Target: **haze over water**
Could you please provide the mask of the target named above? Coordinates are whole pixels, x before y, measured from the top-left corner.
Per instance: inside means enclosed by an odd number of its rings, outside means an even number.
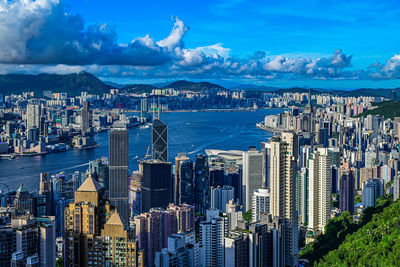
[[[210,148],[229,150],[247,150],[250,145],[260,148],[260,142],[268,140],[272,135],[272,133],[256,128],[256,123],[262,121],[266,115],[282,113],[282,109],[271,109],[269,110],[259,110],[255,112],[174,112],[161,114],[161,120],[168,124],[169,144],[169,161],[173,161],[175,156],[181,152],[185,152],[192,158]],[[100,147],[87,150],[73,150],[66,152],[49,154],[44,156],[26,157],[9,160],[0,160],[0,183],[6,183],[11,190],[16,190],[21,181],[31,192],[39,189],[39,174],[44,171],[53,174],[63,171],[70,173],[77,170],[82,171],[87,169],[89,161],[108,155],[108,132],[96,134],[95,138]],[[129,171],[137,170],[138,161],[145,156],[148,146],[151,146],[151,126],[149,129],[129,128],[130,147],[129,156]],[[4,188],[0,184],[0,189]]]

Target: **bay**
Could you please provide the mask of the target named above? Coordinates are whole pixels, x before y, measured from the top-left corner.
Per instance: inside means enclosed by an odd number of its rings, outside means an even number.
[[[281,109],[265,109],[252,112],[238,112],[234,111],[218,112],[179,112],[161,113],[161,120],[168,124],[169,161],[174,161],[174,157],[179,153],[184,152],[194,159],[196,155],[210,148],[228,150],[246,150],[251,146],[256,146],[259,150],[261,141],[266,141],[274,134],[257,128],[256,123],[262,121],[266,115],[282,113]],[[13,160],[0,160],[0,189],[4,189],[4,183],[8,186],[10,190],[15,190],[22,181],[29,191],[36,191],[39,187],[39,174],[44,171],[53,174],[63,171],[70,173],[76,171],[83,171],[87,169],[89,161],[108,155],[108,132],[96,134],[95,138],[99,146],[95,148],[86,150],[72,150],[67,152],[55,153],[41,156],[17,158]],[[147,149],[151,144],[151,127],[147,129],[133,128],[129,129],[129,165],[130,171],[137,170],[138,161],[145,156]]]

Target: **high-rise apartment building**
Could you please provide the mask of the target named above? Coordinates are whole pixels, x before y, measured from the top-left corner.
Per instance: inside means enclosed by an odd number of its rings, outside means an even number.
[[[270,174],[270,213],[275,217],[279,217],[285,221],[285,263],[288,265],[293,266],[297,264],[298,258],[298,220],[297,222],[295,179],[298,151],[298,142],[297,135],[292,132],[284,132],[279,136],[275,136],[271,138]]]
[[[211,214],[215,214],[213,211],[207,210],[207,220],[200,223],[201,241],[201,254],[202,266],[224,266],[224,261],[225,257],[224,252],[224,220],[217,215],[212,216]]]
[[[308,161],[308,219],[307,224],[308,228],[317,231],[324,231],[326,225],[331,216],[331,166],[329,153],[327,148],[318,148],[316,151],[312,152]]]
[[[252,198],[254,190],[258,189],[262,186],[265,179],[265,175],[263,175],[265,166],[263,159],[263,153],[257,151],[255,147],[251,147],[247,152],[243,152],[243,178],[242,183],[243,189],[242,193],[243,207],[244,211],[251,209],[252,205]]]
[[[142,190],[142,212],[146,212],[153,208],[159,208],[157,207],[166,208],[172,200],[172,188],[171,167],[171,163],[154,159],[146,160],[142,162],[143,181]]]
[[[91,132],[93,117],[92,112],[90,108],[90,104],[88,101],[84,101],[83,106],[81,112],[81,134],[83,135],[90,134]]]
[[[152,158],[158,160],[167,162],[168,160],[168,127],[165,123],[158,119],[154,119],[153,123],[152,134]]]
[[[124,221],[124,223],[127,223],[129,218],[129,207],[128,203],[129,191],[129,180],[128,182],[129,172],[128,166],[129,160],[129,138],[128,131],[123,128],[114,128],[110,131],[109,142],[109,199],[112,206],[114,206]]]
[[[399,199],[400,193],[400,175],[396,175],[394,178],[393,189],[393,193],[394,201],[397,201]]]
[[[26,126],[27,130],[37,128],[39,128],[40,122],[40,105],[38,104],[29,104],[27,105],[26,116]]]
[[[383,187],[383,181],[379,178],[375,179],[370,179],[366,182],[363,185],[362,198],[363,204],[367,207],[375,207],[376,205],[376,201],[380,196],[384,194]]]
[[[264,186],[264,187],[255,190],[253,194],[252,207],[252,220],[253,222],[257,222],[261,220],[261,215],[264,214],[269,214],[270,212],[270,194],[269,189]]]

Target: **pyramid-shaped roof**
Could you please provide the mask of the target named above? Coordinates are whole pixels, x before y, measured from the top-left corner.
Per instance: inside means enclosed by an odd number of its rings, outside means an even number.
[[[115,212],[114,212],[106,223],[108,225],[124,225],[120,216],[117,211]]]
[[[96,180],[92,178],[91,174],[89,174],[89,175],[86,179],[81,185],[78,189],[77,191],[84,192],[96,192],[103,188],[102,187]]]

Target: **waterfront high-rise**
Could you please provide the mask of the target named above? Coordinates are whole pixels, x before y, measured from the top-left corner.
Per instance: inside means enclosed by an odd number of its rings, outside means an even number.
[[[297,135],[292,132],[284,132],[279,136],[275,136],[271,138],[270,174],[270,213],[275,217],[279,217],[285,221],[285,264],[292,266],[296,265],[298,260],[297,256],[298,250],[298,220],[297,222],[295,179],[298,151],[298,142]]]
[[[129,217],[128,197],[129,191],[129,180],[128,182],[129,172],[128,166],[129,158],[129,138],[128,131],[123,128],[112,128],[109,134],[109,198],[111,205],[115,207],[123,220],[127,224]]]
[[[93,118],[91,109],[90,108],[90,104],[88,101],[84,101],[83,106],[81,112],[81,134],[83,135],[90,134],[91,132]]]
[[[172,163],[158,160],[153,159],[149,160],[142,161],[143,178],[142,193],[142,212],[146,212],[153,208],[159,208],[157,207],[166,208],[172,200],[172,185],[171,168],[171,164]]]
[[[257,151],[255,147],[251,147],[247,152],[243,152],[243,170],[242,183],[243,189],[242,193],[243,207],[244,211],[247,211],[252,208],[252,199],[254,190],[260,188],[265,180],[265,176],[263,175],[265,166],[263,159],[263,153]]]
[[[153,123],[152,132],[152,158],[158,160],[167,162],[168,160],[168,128],[167,124],[166,124],[159,119],[154,119]]]

